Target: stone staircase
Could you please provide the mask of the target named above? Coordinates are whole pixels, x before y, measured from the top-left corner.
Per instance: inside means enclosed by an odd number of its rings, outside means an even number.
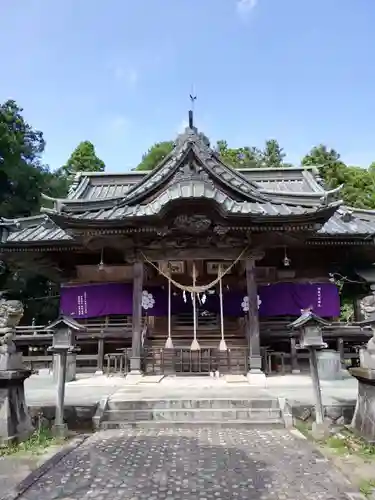
[[[254,426],[285,427],[283,415],[277,398],[266,396],[259,396],[247,399],[218,398],[174,399],[144,399],[140,400],[126,399],[125,393],[114,395],[102,406],[101,419],[97,415],[96,427],[102,429],[116,429],[130,427],[149,427],[198,426],[211,425],[223,427]]]

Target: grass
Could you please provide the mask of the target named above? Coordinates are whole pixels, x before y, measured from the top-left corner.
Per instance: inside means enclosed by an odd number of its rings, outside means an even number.
[[[38,427],[32,435],[26,440],[22,442],[9,444],[8,445],[0,446],[0,457],[1,457],[19,454],[27,454],[40,455],[49,447],[55,445],[61,445],[66,440],[54,437],[51,430],[38,424]]]
[[[375,488],[375,446],[367,442],[350,429],[344,427],[326,439],[322,440],[315,440],[312,433],[312,421],[297,421],[294,426],[308,439],[316,444],[324,455],[332,459],[337,467],[342,470],[347,477],[358,487],[360,491],[366,498],[370,498]]]
[[[338,454],[355,455],[360,457],[367,462],[375,461],[375,446],[366,442],[366,441],[348,429],[344,429],[335,435],[330,437],[325,441],[321,443],[334,451]]]
[[[349,429],[343,427],[340,431],[324,440],[317,441],[317,444],[328,448],[338,454],[352,455],[356,455],[367,461],[375,460],[375,445],[369,443]],[[297,421],[295,427],[310,440],[314,440],[311,432],[312,428],[312,421]]]
[[[360,491],[365,497],[369,498],[372,494],[375,488],[375,479],[373,480],[365,480],[361,482],[360,487]]]
[[[296,420],[295,424],[294,424],[297,429],[304,435],[309,438],[311,438],[312,421],[308,421]]]

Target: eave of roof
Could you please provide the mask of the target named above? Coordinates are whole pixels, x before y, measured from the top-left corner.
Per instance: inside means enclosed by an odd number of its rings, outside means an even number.
[[[6,240],[2,242],[1,247],[18,247],[52,245],[69,245],[74,244],[74,238],[64,231],[65,230],[52,222],[46,215],[27,218],[13,219],[2,219],[0,224],[9,231]],[[366,241],[372,243],[375,235],[375,211],[353,209],[346,207],[340,207],[335,212],[317,233],[309,238],[323,241],[327,239],[346,239],[356,241]],[[102,228],[110,227],[109,221],[103,221]],[[124,224],[120,221],[116,221],[115,224]],[[46,216],[49,221],[46,228]]]
[[[104,208],[94,211],[59,213],[52,210],[48,210],[50,217],[63,227],[80,227],[98,225],[107,225],[132,224],[136,221],[154,219],[160,219],[164,214],[169,204],[175,202],[183,200],[187,202],[197,202],[204,199],[214,204],[217,210],[223,218],[246,218],[248,222],[261,223],[266,223],[274,221],[285,223],[317,221],[323,222],[331,217],[341,202],[336,202],[329,205],[321,205],[316,207],[297,205],[278,204],[267,202],[240,202],[232,199],[222,191],[214,188],[209,184],[199,184],[190,183],[182,186],[178,185],[169,188],[147,205],[123,206],[116,206],[109,209]]]

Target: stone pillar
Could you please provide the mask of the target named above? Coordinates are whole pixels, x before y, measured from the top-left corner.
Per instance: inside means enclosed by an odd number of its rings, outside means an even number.
[[[76,380],[76,353],[68,353],[66,359],[66,369],[65,382],[71,382]],[[59,375],[60,367],[60,354],[53,354],[53,378],[56,383]]]
[[[251,384],[258,385],[265,385],[265,376],[262,370],[262,361],[260,349],[260,334],[258,308],[258,297],[256,280],[255,275],[255,258],[250,257],[246,261],[246,276],[247,294],[249,302],[248,319],[248,333],[247,331],[250,354],[249,361],[250,369],[248,375],[248,379]]]
[[[300,372],[298,360],[296,345],[296,339],[293,337],[291,337],[290,340],[291,364],[292,374],[299,374]]]
[[[103,333],[101,333],[101,335],[98,339],[98,351],[97,368],[95,374],[100,375],[104,374],[103,373],[104,365],[104,340]]]
[[[345,357],[344,346],[344,342],[343,338],[339,337],[338,339],[337,337],[337,351],[339,352],[340,356],[340,360],[342,365],[345,365]]]
[[[142,300],[143,278],[143,261],[136,261],[133,265],[133,302],[132,325],[132,355],[130,361],[130,370],[131,374],[141,374],[141,353],[142,315]]]

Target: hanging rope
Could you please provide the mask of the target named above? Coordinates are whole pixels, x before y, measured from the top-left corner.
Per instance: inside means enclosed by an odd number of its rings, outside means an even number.
[[[172,284],[178,288],[183,291],[196,294],[203,293],[216,285],[220,280],[224,276],[231,271],[231,269],[235,266],[245,253],[248,247],[246,247],[225,271],[221,275],[218,271],[218,277],[207,285],[196,286],[194,281],[193,286],[183,285],[174,280],[170,276],[157,266],[151,261],[142,253],[144,260],[157,270],[159,273],[171,281]]]
[[[219,283],[219,289],[220,311],[220,316],[221,336],[221,340],[219,346],[219,351],[227,351],[227,347],[224,336],[224,324],[223,303],[223,299],[222,278],[222,266],[220,263],[219,268],[219,274],[220,278]]]
[[[172,349],[174,348],[171,334],[171,281],[169,277],[168,279],[168,336],[165,344],[165,348],[168,349]]]
[[[192,343],[190,348],[193,352],[194,351],[200,350],[200,346],[197,340],[197,324],[196,303],[196,292],[192,292],[193,314],[193,323],[194,335]],[[196,277],[196,271],[195,262],[193,262],[193,287],[191,288],[195,289]]]

